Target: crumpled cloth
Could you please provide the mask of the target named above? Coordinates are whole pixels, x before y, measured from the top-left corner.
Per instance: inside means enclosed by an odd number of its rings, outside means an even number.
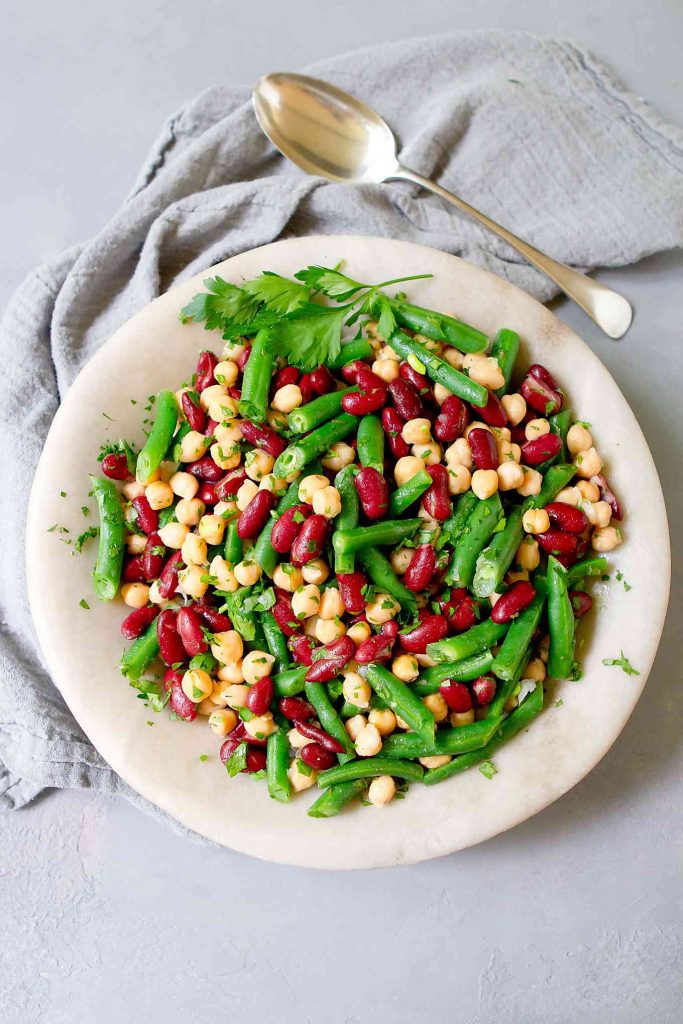
[[[2,520],[5,525],[0,567],[0,794],[6,806],[21,807],[47,787],[90,787],[125,795],[154,811],[128,788],[96,752],[69,713],[41,658],[29,614],[24,573],[24,536],[29,487],[44,439],[61,398],[87,360],[123,322],[175,283],[237,253],[288,235],[359,233],[408,239],[455,253],[488,268],[545,301],[556,293],[552,283],[527,265],[508,246],[434,196],[404,183],[350,187],[307,177],[279,156],[258,128],[251,109],[249,89],[218,86],[187,103],[164,126],[127,200],[96,237],[52,259],[29,275],[10,302],[0,326],[3,455]],[[582,268],[625,265],[683,243],[683,132],[664,122],[642,101],[624,91],[600,63],[572,44],[521,34],[477,32],[398,42],[323,61],[307,70],[363,98],[385,116],[397,134],[401,161],[409,168],[433,178],[533,244],[566,263]]]

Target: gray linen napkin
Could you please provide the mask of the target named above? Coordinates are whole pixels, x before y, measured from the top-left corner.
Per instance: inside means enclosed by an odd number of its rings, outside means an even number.
[[[0,488],[1,518],[12,544],[3,544],[0,572],[0,793],[8,806],[21,807],[46,787],[92,787],[122,793],[144,805],[98,755],[71,716],[41,660],[28,610],[23,564],[26,508],[31,478],[56,407],[85,362],[124,321],[170,286],[236,253],[288,235],[353,232],[409,239],[449,251],[485,266],[546,301],[555,293],[554,285],[526,265],[506,245],[429,194],[400,183],[356,188],[307,178],[279,157],[257,128],[249,101],[249,88],[216,87],[184,106],[164,127],[128,199],[97,237],[53,259],[29,275],[9,304],[0,327],[1,399],[4,483]],[[397,132],[404,164],[450,188],[509,228],[561,260],[580,268],[627,265],[651,253],[683,244],[683,132],[662,122],[643,102],[625,92],[595,59],[571,45],[528,35],[481,32],[405,41],[327,60],[308,69],[376,105]]]

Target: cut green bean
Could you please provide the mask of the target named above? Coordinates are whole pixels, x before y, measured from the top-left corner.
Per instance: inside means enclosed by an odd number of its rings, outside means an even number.
[[[548,663],[548,673],[552,678],[563,679],[570,676],[574,659],[574,634],[575,622],[571,602],[569,597],[566,571],[559,561],[551,555],[548,560],[547,591],[549,636],[550,640]]]
[[[158,393],[156,400],[154,422],[150,433],[144,446],[138,455],[136,465],[136,479],[143,484],[147,483],[161,464],[171,444],[178,419],[178,405],[174,392],[167,390],[163,390]]]
[[[265,421],[267,412],[269,391],[274,367],[274,356],[269,347],[269,332],[261,329],[256,335],[252,343],[251,351],[243,375],[241,394],[238,405],[240,415],[254,422],[259,423]]]
[[[357,491],[353,480],[358,470],[353,464],[345,467],[337,473],[334,484],[339,492],[341,501],[341,511],[334,521],[335,532],[352,530],[358,525],[360,505]],[[337,552],[333,544],[336,575],[354,572],[355,564],[355,555],[352,551],[342,552]]]
[[[545,577],[536,576],[533,580],[533,585],[536,591],[536,596],[529,606],[523,610],[511,624],[509,630],[491,667],[494,674],[500,679],[509,680],[515,677],[525,656],[532,638],[539,624],[545,603],[547,590]]]
[[[116,486],[112,480],[90,476],[91,488],[96,501],[99,519],[99,536],[97,560],[93,572],[93,587],[96,597],[101,601],[110,601],[117,595],[123,563],[126,530],[123,511]]]
[[[336,530],[333,539],[334,554],[356,553],[361,549],[371,546],[395,546],[415,533],[423,522],[418,518],[402,520],[383,520],[368,526],[363,526],[348,530]]]
[[[462,682],[470,682],[487,673],[491,667],[494,657],[490,650],[486,650],[460,661],[444,663],[425,669],[417,680],[411,684],[411,689],[417,696],[422,697],[435,693],[446,679]]]
[[[433,340],[443,341],[465,353],[477,353],[485,350],[489,340],[483,332],[447,314],[437,312],[396,299],[391,299],[391,304],[396,320],[400,326],[407,328]]]
[[[172,439],[165,457],[169,461],[176,463],[181,462],[182,452],[181,441],[191,431],[191,427],[187,421],[183,421],[179,426],[173,438]]]
[[[157,623],[155,619],[143,634],[133,641],[131,645],[125,650],[121,660],[120,666],[122,674],[133,681],[138,680],[150,664],[159,655],[159,644],[157,632]]]
[[[273,527],[278,518],[288,509],[299,502],[299,481],[295,480],[289,487],[277,505],[274,516],[270,517],[257,539],[251,552],[251,560],[260,565],[262,570],[268,577],[272,577],[279,560],[279,556],[275,551],[272,545],[271,538]],[[309,468],[313,475],[321,470],[317,462]]]
[[[301,470],[312,461],[327,452],[334,443],[341,440],[354,430],[358,421],[357,417],[344,413],[322,425],[307,435],[290,444],[277,459],[273,468],[273,473],[277,478],[284,479]]]
[[[567,434],[570,428],[572,419],[572,414],[570,409],[563,409],[558,413],[549,417],[549,421],[551,432],[559,436],[562,442],[562,449],[556,458],[565,464],[569,458],[569,454],[566,442]]]
[[[388,775],[420,783],[425,775],[422,766],[413,762],[392,758],[378,756],[354,760],[342,765],[335,766],[322,772],[318,775],[318,785],[322,788],[363,778],[370,778],[384,775]]]
[[[567,570],[567,581],[570,583],[592,576],[602,575],[606,572],[607,566],[607,560],[601,556],[584,559],[584,560],[576,563]]]
[[[274,692],[276,697],[285,697],[298,695],[304,691],[305,687],[305,678],[307,671],[307,666],[304,665],[282,671],[273,676]]]
[[[408,481],[399,487],[390,495],[388,512],[388,516],[398,516],[422,496],[431,485],[433,481],[425,469],[421,469]]]
[[[480,749],[488,743],[500,726],[502,719],[498,717],[457,727],[437,730],[433,743],[427,743],[415,733],[395,733],[383,739],[382,756],[405,758],[416,758],[440,755],[456,755]]]
[[[315,709],[322,728],[342,745],[346,753],[337,755],[341,764],[355,756],[355,749],[340,717],[331,702],[325,684],[314,682],[305,682],[305,689],[306,696]]]
[[[234,565],[241,561],[243,557],[243,545],[237,531],[237,523],[234,521],[229,523],[227,527],[224,545],[224,556],[227,562]]]
[[[356,387],[351,387],[323,395],[292,411],[288,416],[288,428],[295,433],[306,433],[338,416],[342,410],[342,398],[347,394],[357,391]]]
[[[435,723],[434,716],[420,699],[411,690],[405,683],[381,665],[374,663],[367,666],[366,677],[372,688],[400,718],[404,720],[421,740],[429,745],[434,743]]]
[[[495,394],[500,398],[509,391],[513,372],[520,345],[520,338],[516,331],[507,329],[500,329],[496,335],[490,354],[496,359],[505,379],[504,385],[496,390]]]
[[[576,473],[576,469],[572,464],[558,463],[549,467],[543,478],[540,493],[527,500],[529,508],[543,508],[555,499],[557,495],[569,482]]]
[[[497,490],[493,495],[480,501],[471,513],[456,545],[446,576],[447,582],[458,587],[471,587],[474,575],[477,558],[497,528],[502,515],[502,504]]]
[[[509,680],[499,680],[497,684],[495,696],[486,709],[486,720],[498,718],[505,713],[505,708],[508,701],[514,693],[520,682],[529,659],[527,651],[518,667],[516,672]]]
[[[507,517],[503,530],[495,534],[491,542],[478,556],[472,586],[475,595],[480,598],[485,598],[496,592],[511,564],[524,535],[522,524],[523,510],[522,506],[515,506],[507,510]]]
[[[291,784],[288,776],[289,760],[289,742],[286,733],[283,729],[279,729],[268,737],[267,741],[266,762],[266,773],[268,790],[270,797],[281,802],[288,802],[291,797]]]
[[[443,524],[437,547],[442,547],[447,543],[455,547],[463,534],[472,513],[479,504],[480,499],[470,490],[460,496],[457,501],[454,512]]]
[[[413,611],[416,607],[416,599],[414,594],[399,580],[387,558],[377,548],[363,548],[358,551],[356,556],[358,562],[371,581],[380,591],[388,593],[398,601],[402,608]]]
[[[362,467],[373,468],[383,474],[384,468],[384,452],[385,436],[380,418],[375,415],[365,415],[359,420],[357,435],[357,451],[359,460]]]
[[[286,638],[282,632],[271,612],[267,611],[261,615],[261,623],[267,646],[269,651],[275,658],[274,668],[276,672],[283,672],[290,667],[290,658]]]
[[[369,341],[365,338],[357,338],[342,345],[339,354],[335,357],[327,361],[325,365],[332,370],[339,370],[350,362],[357,360],[368,360],[374,357],[374,351]]]
[[[499,642],[508,630],[508,624],[498,624],[489,619],[472,627],[464,633],[427,645],[427,655],[438,663],[463,660],[486,650]]]
[[[416,358],[425,368],[427,374],[431,379],[462,399],[480,408],[484,407],[488,400],[488,393],[487,389],[453,367],[414,339],[408,337],[400,331],[395,331],[391,334],[390,343],[391,347],[405,359]]]
[[[339,813],[343,807],[355,797],[365,791],[367,784],[364,779],[356,779],[351,781],[330,786],[324,790],[318,799],[308,808],[307,815],[315,818],[329,818]]]

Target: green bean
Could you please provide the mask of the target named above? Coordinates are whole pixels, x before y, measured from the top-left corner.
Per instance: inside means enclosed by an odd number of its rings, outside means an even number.
[[[449,661],[460,661],[486,650],[495,644],[507,633],[508,624],[499,624],[488,619],[460,634],[428,645],[426,654],[438,663]]]
[[[493,663],[494,657],[490,650],[486,650],[460,661],[444,663],[424,670],[416,681],[411,684],[411,691],[421,698],[437,692],[441,684],[446,680],[465,682],[472,681],[487,673]]]
[[[226,561],[234,565],[241,561],[243,556],[243,546],[238,534],[236,521],[231,521],[227,527],[224,545],[224,556]]]
[[[562,442],[562,450],[556,457],[558,461],[566,462],[569,457],[566,441],[568,431],[571,425],[572,414],[570,409],[564,409],[558,413],[549,417],[550,431],[561,438]]]
[[[271,536],[273,527],[278,518],[289,508],[299,503],[299,481],[295,479],[277,505],[274,516],[270,517],[257,539],[251,552],[251,559],[259,565],[267,576],[272,577],[279,560],[279,556],[272,547]],[[317,473],[321,467],[316,463],[310,467],[310,473]]]
[[[471,514],[478,505],[480,499],[470,490],[460,496],[457,501],[454,512],[443,524],[437,547],[443,547],[445,543],[455,546],[464,532]]]
[[[509,391],[512,376],[520,345],[519,335],[514,330],[500,329],[496,335],[490,354],[496,359],[505,379],[504,385],[496,390],[495,394],[500,398]]]
[[[252,343],[251,351],[243,375],[241,394],[238,404],[239,413],[245,418],[257,423],[263,422],[266,418],[270,385],[274,367],[274,356],[269,348],[269,332],[261,329],[256,335]]]
[[[249,651],[257,650],[262,652],[266,646],[266,639],[261,622],[253,612],[243,613],[244,617],[252,623],[254,630],[254,637],[250,640],[246,640],[246,645]]]
[[[418,518],[402,520],[383,520],[368,526],[363,526],[352,529],[335,531],[333,539],[333,545],[335,553],[344,554],[357,552],[363,548],[379,545],[384,546],[394,546],[415,533],[423,522]]]
[[[416,758],[438,755],[451,755],[460,754],[480,749],[490,740],[501,724],[501,717],[494,719],[488,719],[457,727],[437,730],[433,743],[426,743],[415,733],[395,733],[385,738],[382,747],[382,755],[387,757]]]
[[[503,721],[497,734],[491,739],[487,745],[478,751],[462,755],[442,767],[428,771],[424,777],[424,784],[433,785],[441,782],[491,757],[501,746],[529,724],[532,719],[540,712],[543,706],[543,686],[539,683],[536,687],[525,699],[522,704]]]
[[[144,446],[138,455],[136,465],[136,477],[139,483],[146,484],[159,467],[171,444],[178,419],[178,405],[174,392],[167,390],[163,390],[158,393],[156,400],[154,422],[150,433]]]
[[[305,682],[305,689],[306,696],[315,709],[322,728],[343,746],[345,753],[337,755],[341,764],[355,756],[355,749],[340,717],[330,701],[325,683]]]
[[[267,611],[261,615],[261,623],[269,652],[275,657],[275,668],[276,672],[282,672],[288,669],[290,665],[290,658],[286,638],[282,632],[271,612]]]
[[[177,463],[181,461],[182,454],[181,441],[191,431],[191,427],[187,421],[183,421],[178,428],[170,444],[165,457],[170,461]]]
[[[291,797],[291,784],[288,776],[289,760],[289,742],[286,733],[282,728],[268,736],[267,743],[266,760],[266,771],[268,791],[271,797],[281,802],[288,802]]]
[[[507,511],[507,518],[503,530],[495,534],[490,544],[482,551],[477,560],[472,587],[474,594],[480,598],[485,598],[496,592],[513,560],[516,552],[523,539],[524,533],[522,525],[523,507],[519,505],[511,508]]]
[[[377,548],[364,548],[357,551],[357,560],[374,585],[381,591],[388,593],[398,601],[402,608],[414,611],[416,607],[415,595],[399,580],[387,558]]]
[[[339,354],[331,359],[327,360],[325,365],[332,370],[339,370],[348,363],[357,360],[368,360],[374,357],[374,351],[368,340],[364,338],[357,338],[342,345]]]
[[[471,588],[478,556],[496,530],[502,514],[502,504],[497,490],[493,495],[478,502],[470,516],[455,548],[446,576],[446,582],[457,587]]]
[[[477,329],[451,316],[413,305],[397,299],[391,299],[391,304],[396,320],[402,327],[407,328],[433,340],[443,341],[465,353],[475,353],[484,351],[488,343],[487,336]]]
[[[332,445],[345,437],[354,430],[358,421],[356,417],[346,413],[342,413],[337,417],[324,424],[305,436],[290,444],[277,459],[273,468],[273,472],[277,478],[283,479],[304,468],[309,463],[329,450]]]
[[[307,814],[315,818],[328,818],[336,815],[355,796],[363,792],[366,788],[367,783],[362,778],[328,787],[308,809]]]
[[[478,407],[484,407],[488,400],[488,392],[486,388],[472,380],[467,375],[456,370],[445,361],[431,352],[423,345],[399,331],[393,331],[389,342],[392,348],[405,359],[411,357],[416,358],[425,368],[428,376],[454,394]]]
[[[125,539],[125,526],[123,510],[119,498],[118,490],[112,480],[90,476],[92,492],[96,500],[99,518],[99,538],[97,559],[93,572],[93,587],[96,597],[102,601],[110,601],[115,597],[118,590],[123,562]]]
[[[399,487],[390,495],[388,512],[389,516],[398,516],[423,495],[431,485],[433,481],[425,469],[421,469],[408,481]]]
[[[305,678],[307,671],[307,666],[304,665],[282,671],[273,676],[274,692],[276,697],[281,697],[294,696],[303,692],[305,687]]]
[[[565,679],[571,674],[574,657],[574,617],[571,602],[567,592],[568,588],[565,569],[557,559],[551,555],[548,560],[548,621],[550,641],[548,663],[548,674],[555,679]]]
[[[385,436],[380,418],[375,415],[365,415],[359,421],[357,435],[357,451],[359,460],[362,467],[374,468],[383,475],[384,467],[384,452]]]
[[[124,652],[120,664],[122,674],[133,681],[138,680],[152,661],[159,655],[159,644],[157,632],[157,623],[155,619],[144,633],[139,636]]]
[[[498,718],[505,713],[505,706],[519,684],[529,659],[528,658],[528,649],[521,661],[515,673],[510,679],[498,681],[495,696],[486,709],[486,720]]]
[[[378,756],[354,760],[325,770],[318,775],[318,785],[322,788],[359,779],[388,775],[410,781],[421,782],[424,775],[423,767],[413,762],[392,758]]]
[[[434,744],[435,723],[434,716],[425,705],[411,690],[406,684],[381,665],[374,663],[367,666],[366,677],[372,688],[407,725],[427,744]]]
[[[527,500],[529,508],[543,508],[555,499],[557,495],[569,482],[576,473],[576,469],[572,464],[558,463],[549,468],[543,478],[540,493]]]
[[[533,585],[536,591],[536,596],[529,606],[521,612],[511,624],[506,637],[491,667],[493,672],[499,679],[510,680],[516,675],[523,660],[540,621],[546,599],[547,588],[545,578],[537,575],[533,580]]]
[[[591,557],[576,563],[567,570],[567,581],[571,583],[589,576],[595,576],[604,574],[607,568],[607,561],[603,556]]]
[[[288,413],[288,427],[294,433],[306,433],[335,417],[342,411],[342,398],[347,394],[357,391],[357,387],[351,387],[323,395]]]
[[[353,464],[345,467],[337,473],[334,484],[339,492],[341,501],[341,511],[334,521],[335,532],[351,530],[356,527],[359,521],[359,512],[360,506],[358,494],[353,480],[358,470]],[[333,544],[336,575],[354,572],[355,564],[355,556],[353,552],[337,552]]]

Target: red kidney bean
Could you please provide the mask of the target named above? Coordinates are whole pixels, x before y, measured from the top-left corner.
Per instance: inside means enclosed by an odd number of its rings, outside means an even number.
[[[473,704],[471,693],[465,684],[452,680],[447,679],[439,686],[439,691],[444,698],[450,711],[461,713],[467,712],[472,708]]]
[[[404,422],[424,416],[424,406],[417,390],[413,384],[400,377],[388,384],[389,393],[398,414]]]
[[[188,606],[179,610],[177,614],[176,627],[184,648],[188,656],[193,657],[209,649],[202,630],[200,618],[196,611],[192,607]]]
[[[271,391],[276,392],[281,388],[290,385],[299,383],[299,372],[294,366],[286,366],[278,371],[275,375]]]
[[[209,506],[216,504],[219,499],[216,490],[216,485],[208,481],[203,481],[196,496],[201,501],[206,505]]]
[[[219,501],[224,501],[235,496],[242,484],[247,478],[247,474],[243,467],[238,468],[230,471],[220,480],[215,485],[215,492],[216,496]]]
[[[300,633],[300,635],[292,636],[289,642],[289,647],[296,662],[301,665],[310,666],[313,661],[313,645],[310,637]]]
[[[591,610],[593,603],[592,597],[587,593],[580,591],[570,591],[568,592],[575,618],[581,618]]]
[[[448,471],[445,466],[438,464],[427,466],[426,470],[433,482],[422,498],[422,506],[429,515],[441,522],[445,521],[451,513],[451,504],[448,483]]]
[[[242,540],[255,538],[265,526],[273,509],[277,503],[277,499],[273,492],[264,489],[258,491],[240,515],[237,521],[237,533]]]
[[[421,620],[417,626],[409,632],[400,635],[400,642],[403,649],[409,652],[424,654],[428,644],[442,640],[448,633],[448,624],[446,618],[442,615],[428,613],[421,616]]]
[[[521,423],[510,428],[511,432],[511,442],[520,446],[522,446],[527,442],[524,425]]]
[[[158,533],[152,533],[148,537],[145,549],[142,555],[143,570],[147,580],[154,580],[159,576],[163,568],[166,549]]]
[[[541,364],[536,363],[531,365],[528,372],[530,375],[538,380],[543,381],[550,388],[555,391],[557,391],[558,387],[554,378],[548,369]]]
[[[477,408],[477,412],[481,417],[481,419],[489,425],[494,427],[501,428],[506,427],[508,422],[508,417],[500,400],[492,390],[488,394],[487,404],[482,408]]]
[[[296,566],[301,567],[321,555],[328,537],[330,526],[329,522],[323,515],[313,514],[301,526],[299,532],[290,549],[291,560]]]
[[[172,711],[180,718],[189,722],[193,721],[197,715],[197,710],[196,705],[185,693],[180,682],[174,682],[171,687],[171,694],[169,704]]]
[[[551,388],[543,381],[529,375],[524,380],[520,388],[520,392],[531,409],[541,413],[545,416],[557,413],[561,410],[563,402],[562,395],[557,391]]]
[[[386,390],[387,385],[384,380],[371,370],[368,365],[363,362],[356,372],[356,377],[355,384],[363,391],[372,390],[380,388]]]
[[[336,383],[334,378],[326,367],[321,365],[314,370],[309,374],[311,388],[316,395],[320,396],[331,392],[336,389]]]
[[[200,433],[204,432],[207,417],[205,412],[196,398],[196,393],[190,392],[183,392],[181,399],[182,410],[191,429]]]
[[[532,466],[536,466],[541,464],[551,458],[553,458],[561,451],[562,445],[561,438],[553,432],[537,437],[525,442],[521,449],[522,461],[525,465]]]
[[[163,688],[165,692],[169,692],[174,684],[180,685],[183,677],[183,672],[169,667],[165,669],[163,677]]]
[[[382,425],[386,436],[393,456],[397,459],[406,456],[410,454],[410,445],[402,438],[402,432],[403,422],[396,411],[393,407],[387,407],[382,411],[381,418]]]
[[[427,587],[433,576],[436,566],[436,553],[432,544],[424,544],[415,549],[403,579],[405,586],[413,592],[419,592]]]
[[[307,721],[315,717],[316,713],[314,708],[309,702],[302,698],[294,696],[295,697],[284,697],[279,700],[278,705],[279,711],[288,719],[295,722],[302,721]]]
[[[253,774],[266,769],[267,761],[267,755],[265,750],[257,748],[251,747],[247,751],[244,772],[248,774]]]
[[[555,555],[558,559],[560,555],[565,556],[574,556],[578,547],[578,539],[575,534],[552,528],[543,533],[534,535],[539,545],[546,553]]]
[[[341,404],[344,411],[350,414],[360,416],[366,415],[377,411],[385,405],[387,400],[387,392],[385,388],[374,388],[364,391],[347,393],[342,399]]]
[[[307,373],[302,375],[299,381],[299,386],[302,396],[302,406],[307,404],[314,398],[314,393],[310,379],[310,374]]]
[[[152,509],[145,495],[141,495],[134,498],[132,503],[137,515],[137,523],[147,536],[148,535],[157,532],[159,519],[158,512]]]
[[[399,624],[394,620],[390,620],[381,626],[379,631],[381,635],[388,637],[394,640],[397,639],[399,631]]]
[[[355,571],[351,573],[341,573],[337,575],[339,590],[344,606],[349,613],[355,615],[363,611],[365,604],[365,598],[363,590],[367,585],[368,581],[365,575],[359,571]]]
[[[271,676],[265,676],[251,686],[247,695],[246,702],[247,707],[254,715],[263,715],[268,711],[272,702],[274,694],[274,685]]]
[[[304,521],[312,515],[312,510],[310,506],[304,503],[295,505],[284,511],[273,527],[271,534],[271,543],[276,552],[283,554],[289,552],[301,528],[302,521]]]
[[[324,770],[333,767],[337,762],[336,755],[319,744],[315,742],[307,743],[300,751],[299,755],[302,761],[309,766],[317,770]]]
[[[279,627],[285,636],[292,637],[300,632],[301,625],[294,615],[291,604],[291,599],[290,595],[283,591],[276,591],[276,604],[270,609]]]
[[[210,607],[203,601],[194,604],[193,608],[205,623],[210,630],[215,633],[228,631],[233,628],[230,618],[225,614],[220,612],[215,609]]]
[[[265,451],[276,459],[283,452],[286,446],[286,441],[269,426],[258,426],[247,420],[240,421],[240,426],[243,438],[249,443]]]
[[[126,454],[122,453],[109,453],[103,459],[101,464],[104,475],[109,478],[121,481],[129,481],[133,479],[133,475],[129,469]]]
[[[354,479],[354,483],[359,497],[362,509],[366,517],[371,520],[377,520],[383,518],[387,512],[389,499],[387,482],[385,478],[377,469],[370,467],[365,467],[358,472]]]
[[[246,343],[242,351],[236,360],[238,368],[241,373],[244,373],[251,354],[251,343]]]
[[[548,514],[551,521],[554,525],[563,530],[572,533],[582,533],[589,525],[586,515],[581,509],[563,502],[556,501],[545,506],[545,510]]]
[[[476,679],[472,684],[472,689],[478,705],[481,707],[486,706],[492,702],[496,692],[496,682],[491,676],[483,676]]]
[[[536,591],[529,581],[518,580],[496,601],[491,613],[491,621],[501,624],[507,622],[524,610],[534,599]]]
[[[162,610],[157,619],[157,634],[162,658],[169,666],[186,661],[186,652],[177,628],[177,613],[169,609]]]
[[[444,605],[442,610],[447,619],[450,633],[458,633],[463,632],[475,625],[478,620],[478,605],[470,595],[465,594],[465,596],[458,600],[451,600]]]
[[[434,423],[434,435],[438,440],[450,443],[462,436],[469,422],[469,413],[466,405],[458,396],[452,395],[445,399],[441,406],[440,412]]]
[[[124,639],[129,640],[135,639],[142,634],[156,617],[159,612],[159,608],[155,606],[147,606],[132,611],[122,622],[120,628],[120,632]]]
[[[124,564],[122,572],[122,580],[127,583],[132,582],[146,582],[148,578],[146,575],[142,555],[135,556],[127,560]]]
[[[360,360],[353,360],[345,365],[341,370],[341,373],[344,379],[348,384],[352,385],[356,384],[356,380],[358,372],[369,368],[366,363]]]
[[[334,753],[344,753],[344,748],[340,742],[320,728],[307,721],[299,720],[296,726],[298,732],[305,737],[313,740],[318,743],[324,748]]]
[[[216,428],[219,424],[219,422],[207,417],[207,419],[204,431],[204,436],[208,437],[212,437],[215,433]]]
[[[235,385],[231,385],[228,389],[228,395],[233,399],[238,402],[241,398],[241,389]]]
[[[384,633],[381,633],[370,637],[361,643],[356,649],[354,658],[359,665],[388,660],[391,656],[395,643],[396,638]]]
[[[428,379],[426,375],[420,373],[411,366],[408,362],[405,361],[400,363],[399,372],[400,378],[409,382],[416,388],[417,392],[420,397],[429,401],[433,400],[433,392]]]
[[[356,651],[356,647],[352,639],[347,636],[342,636],[314,653],[321,654],[309,667],[305,677],[307,682],[329,682],[342,672],[345,667],[353,658]]]
[[[605,501],[610,505],[614,519],[621,521],[623,517],[622,508],[618,499],[610,487],[606,478],[603,474],[599,474],[591,478],[591,482],[597,485],[601,495],[601,499]]]
[[[187,466],[187,471],[199,479],[215,483],[219,481],[223,478],[225,471],[218,466],[210,456],[206,455]]]
[[[214,372],[215,368],[218,363],[217,357],[211,352],[207,351],[203,351],[200,355],[197,365],[195,383],[196,390],[200,393],[208,387],[215,383]]]
[[[159,577],[158,588],[160,596],[166,600],[176,593],[178,582],[178,574],[183,563],[182,555],[180,550],[176,550],[168,559]]]
[[[487,470],[497,469],[499,465],[499,458],[495,438],[491,432],[483,428],[476,427],[469,431],[467,438],[471,451],[476,469]]]
[[[244,740],[244,736],[235,735],[237,729],[234,729],[224,741],[220,748],[219,755],[221,762],[225,765],[237,748]]]

